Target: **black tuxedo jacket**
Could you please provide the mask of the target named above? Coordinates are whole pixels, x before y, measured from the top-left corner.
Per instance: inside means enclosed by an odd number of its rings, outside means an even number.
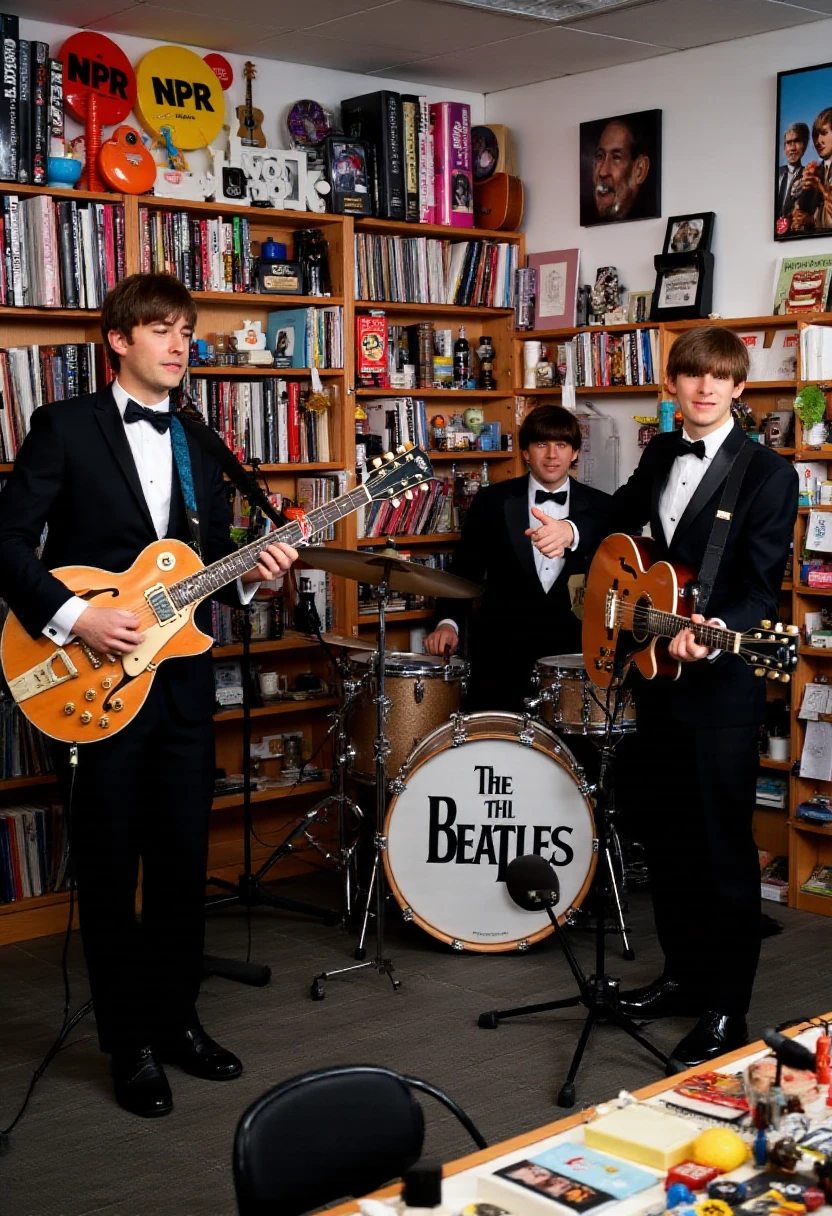
[[[472,664],[469,699],[472,708],[521,709],[523,697],[529,695],[528,682],[537,659],[548,655],[578,652],[581,648],[580,622],[572,612],[567,581],[574,574],[585,574],[596,545],[609,529],[607,513],[610,497],[571,478],[569,516],[579,531],[579,548],[567,554],[562,572],[547,594],[543,590],[536,570],[532,542],[524,533],[529,526],[528,475],[492,485],[479,491],[472,501],[452,562],[452,573],[484,585],[484,592],[476,604],[460,600],[439,600],[437,620],[449,617],[459,624],[466,653]]]
[[[798,478],[793,466],[774,450],[758,445],[743,479],[725,549],[707,609],[707,616],[722,618],[730,629],[748,630],[764,619],[777,619],[781,583],[798,507]],[[670,544],[665,539],[659,516],[659,499],[677,453],[677,436],[669,433],[659,434],[649,443],[632,477],[612,497],[612,516],[617,531],[634,533],[648,523],[662,558],[686,565],[698,573],[733,456],[746,440],[742,429],[735,424],[710,466],[677,525]],[[766,682],[758,679],[737,656],[724,656],[684,665],[679,680],[638,681],[636,693],[641,719],[705,725],[740,725],[763,721]]]
[[[119,412],[109,386],[100,392],[42,406],[33,412],[31,429],[18,454],[11,476],[0,498],[0,591],[31,636],[36,638],[72,592],[49,570],[64,565],[89,565],[116,572],[126,571],[145,547],[157,538]],[[234,549],[228,533],[230,518],[221,471],[189,437],[189,445],[204,562],[211,563]],[[210,651],[205,655],[163,662],[157,679],[163,676],[182,715],[194,721],[213,713],[213,681]],[[174,462],[169,536],[191,541]],[[210,607],[206,601],[197,609],[196,624],[210,634]],[[46,523],[48,532],[41,561],[34,555]]]
[[[789,169],[787,165],[782,165],[778,167],[777,190],[777,217],[789,217],[794,209],[797,197],[790,191],[784,195],[788,178]],[[798,168],[795,175],[795,182],[801,180],[804,170],[802,163]]]

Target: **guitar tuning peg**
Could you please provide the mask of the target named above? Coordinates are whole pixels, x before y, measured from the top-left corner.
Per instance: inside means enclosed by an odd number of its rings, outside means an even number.
[[[771,629],[772,625],[771,621],[766,619],[760,622],[762,629]]]
[[[755,677],[762,678],[766,676],[766,670],[760,667],[758,667],[753,669],[753,673]]]
[[[392,451],[385,452],[383,457],[384,461],[390,462],[394,460],[394,455]]]
[[[374,457],[371,463],[373,468],[377,468],[381,467],[382,463],[382,457]]]
[[[401,505],[401,498],[395,497],[390,500],[393,506],[397,508]]]
[[[780,672],[773,670],[768,670],[766,674],[769,680],[776,681],[780,679]]]
[[[785,684],[789,683],[791,678],[790,674],[786,672],[782,672],[780,676],[780,681]]]
[[[774,633],[782,633],[784,629],[783,623],[777,621],[774,626]]]
[[[406,450],[407,450],[404,444],[400,444],[395,448],[396,454],[402,455],[405,454]]]
[[[406,441],[403,445],[404,450],[408,452],[412,450],[415,445],[410,441]]]
[[[785,628],[786,633],[794,636],[799,635],[800,630],[798,625],[794,624],[787,624]]]
[[[407,489],[404,496],[407,501],[412,501],[414,496],[412,490]]]

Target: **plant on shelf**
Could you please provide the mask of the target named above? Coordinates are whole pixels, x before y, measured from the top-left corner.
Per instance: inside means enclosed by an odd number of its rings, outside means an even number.
[[[819,446],[826,440],[825,416],[827,403],[825,395],[818,385],[808,384],[802,388],[795,400],[794,407],[795,414],[801,421],[803,428],[803,441],[806,446]]]

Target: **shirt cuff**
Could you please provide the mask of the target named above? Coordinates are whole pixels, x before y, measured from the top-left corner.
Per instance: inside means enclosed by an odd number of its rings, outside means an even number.
[[[564,522],[569,523],[572,528],[574,536],[573,544],[569,547],[571,551],[575,551],[579,545],[580,539],[579,531],[573,521],[567,518]]]
[[[436,629],[442,628],[443,626],[447,626],[451,628],[459,635],[459,629],[457,624],[452,618],[445,618],[440,621],[436,627]]]
[[[707,657],[708,662],[712,662],[724,652],[718,648],[710,651]],[[711,618],[713,623],[716,623],[721,629],[727,629],[725,622],[720,618]]]
[[[258,581],[244,585],[239,577],[236,581],[237,590],[241,605],[245,606],[249,604],[258,590],[262,585],[261,581]]]
[[[72,639],[74,626],[80,616],[89,605],[85,600],[74,595],[62,605],[43,629],[42,633],[61,647]]]

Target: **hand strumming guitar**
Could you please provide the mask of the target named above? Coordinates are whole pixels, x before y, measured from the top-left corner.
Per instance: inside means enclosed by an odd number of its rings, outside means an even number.
[[[139,631],[140,619],[134,613],[120,609],[89,606],[78,617],[73,627],[73,633],[97,653],[106,654],[129,654],[144,641],[144,634]]]

